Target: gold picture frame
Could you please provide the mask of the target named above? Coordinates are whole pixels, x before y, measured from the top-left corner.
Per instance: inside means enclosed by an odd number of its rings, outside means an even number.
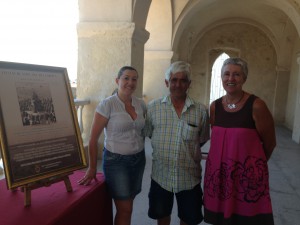
[[[11,62],[0,62],[0,144],[8,190],[57,176],[60,176],[86,167],[87,163],[73,98],[66,68],[40,65]]]

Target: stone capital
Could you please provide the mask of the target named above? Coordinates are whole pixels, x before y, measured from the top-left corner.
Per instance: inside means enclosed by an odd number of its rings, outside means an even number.
[[[149,38],[150,34],[147,30],[136,27],[133,34],[133,39],[134,39],[143,44],[145,44]]]

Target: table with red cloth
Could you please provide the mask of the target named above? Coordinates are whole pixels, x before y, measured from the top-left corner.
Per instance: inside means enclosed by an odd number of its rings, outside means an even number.
[[[65,184],[63,181],[50,185],[52,186],[35,189],[31,191],[31,205],[28,207],[24,207],[24,202],[25,194],[19,189],[15,191],[7,190],[5,180],[0,180],[0,225],[113,225],[112,201],[104,181],[104,177],[102,173],[98,173],[97,176],[98,182],[93,182],[87,186],[78,185],[77,181],[84,176],[84,172],[78,170],[69,176],[73,190],[72,192],[67,192]]]

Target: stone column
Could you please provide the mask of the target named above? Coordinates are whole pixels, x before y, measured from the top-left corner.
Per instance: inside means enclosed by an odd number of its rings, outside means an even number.
[[[80,22],[77,27],[78,35],[78,66],[77,89],[77,98],[82,99],[90,100],[90,104],[86,106],[82,116],[84,123],[84,127],[82,135],[84,145],[86,145],[88,141],[92,122],[96,106],[101,100],[109,96],[117,86],[115,82],[115,79],[120,68],[125,65],[130,65],[135,67],[139,74],[139,81],[138,88],[136,91],[136,96],[142,97],[143,70],[144,50],[144,45],[150,34],[145,30],[136,28],[135,24],[130,22]]]
[[[273,108],[269,110],[272,112],[275,122],[275,124],[282,124],[284,123],[286,110],[287,99],[288,91],[287,93],[290,77],[290,71],[284,68],[277,66],[276,71],[276,84],[274,97],[273,102]]]
[[[297,86],[296,91],[297,89],[296,103],[294,117],[294,124],[293,129],[292,138],[296,143],[300,144],[300,109],[300,53],[298,53],[297,56],[297,62],[299,65],[298,77]]]

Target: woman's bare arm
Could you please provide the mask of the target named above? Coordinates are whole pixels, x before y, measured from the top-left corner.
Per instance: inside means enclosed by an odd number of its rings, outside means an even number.
[[[254,101],[253,108],[253,118],[255,122],[256,128],[260,136],[263,146],[267,160],[269,160],[274,149],[276,145],[276,139],[274,121],[271,113],[267,107],[264,101],[258,98]]]

